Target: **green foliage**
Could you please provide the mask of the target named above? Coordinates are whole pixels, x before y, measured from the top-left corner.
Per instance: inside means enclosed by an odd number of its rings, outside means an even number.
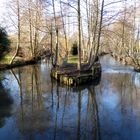
[[[8,54],[6,56],[5,54],[2,58],[1,63],[7,64],[10,63],[10,62],[12,58],[12,56]]]
[[[9,41],[7,33],[4,28],[0,27],[0,60],[6,53],[7,55],[7,53],[9,50],[10,41]]]
[[[77,55],[78,53],[78,46],[76,41],[75,41],[72,46],[71,51],[72,56],[73,55]]]

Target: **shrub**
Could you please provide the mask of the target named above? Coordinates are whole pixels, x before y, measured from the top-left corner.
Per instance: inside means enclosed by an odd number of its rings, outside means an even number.
[[[73,55],[77,55],[78,53],[78,46],[76,41],[75,41],[72,46],[71,51],[72,56]]]
[[[8,54],[10,42],[8,38],[8,36],[6,30],[4,28],[0,27],[0,60],[7,52]]]

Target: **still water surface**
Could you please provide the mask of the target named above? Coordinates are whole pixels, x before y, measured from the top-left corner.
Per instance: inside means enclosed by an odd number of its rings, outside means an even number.
[[[97,84],[87,85],[76,88],[68,88],[68,87],[59,85],[50,79],[50,66],[46,64],[40,64],[32,66],[28,66],[6,71],[1,73],[4,79],[0,83],[0,140],[91,140],[140,140],[140,74],[134,72],[132,68],[123,66],[107,55],[101,58],[102,70],[102,74],[101,81]]]

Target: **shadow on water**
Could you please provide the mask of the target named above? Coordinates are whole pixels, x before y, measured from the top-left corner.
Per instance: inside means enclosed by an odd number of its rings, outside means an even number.
[[[0,81],[0,128],[2,128],[5,124],[5,119],[11,116],[11,106],[13,103],[13,101],[10,95],[9,96],[9,91],[6,89],[4,87],[1,80]]]

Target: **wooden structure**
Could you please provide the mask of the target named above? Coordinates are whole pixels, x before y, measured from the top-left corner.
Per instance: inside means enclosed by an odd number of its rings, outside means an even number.
[[[100,63],[96,63],[92,68],[91,70],[84,70],[84,67],[87,67],[83,65],[83,70],[79,71],[78,71],[76,66],[74,65],[67,67],[69,66],[65,67],[61,67],[53,68],[51,72],[51,77],[55,78],[58,82],[62,83],[69,86],[75,86],[84,84],[89,82],[93,82],[92,81],[97,79],[101,77],[101,67]]]

